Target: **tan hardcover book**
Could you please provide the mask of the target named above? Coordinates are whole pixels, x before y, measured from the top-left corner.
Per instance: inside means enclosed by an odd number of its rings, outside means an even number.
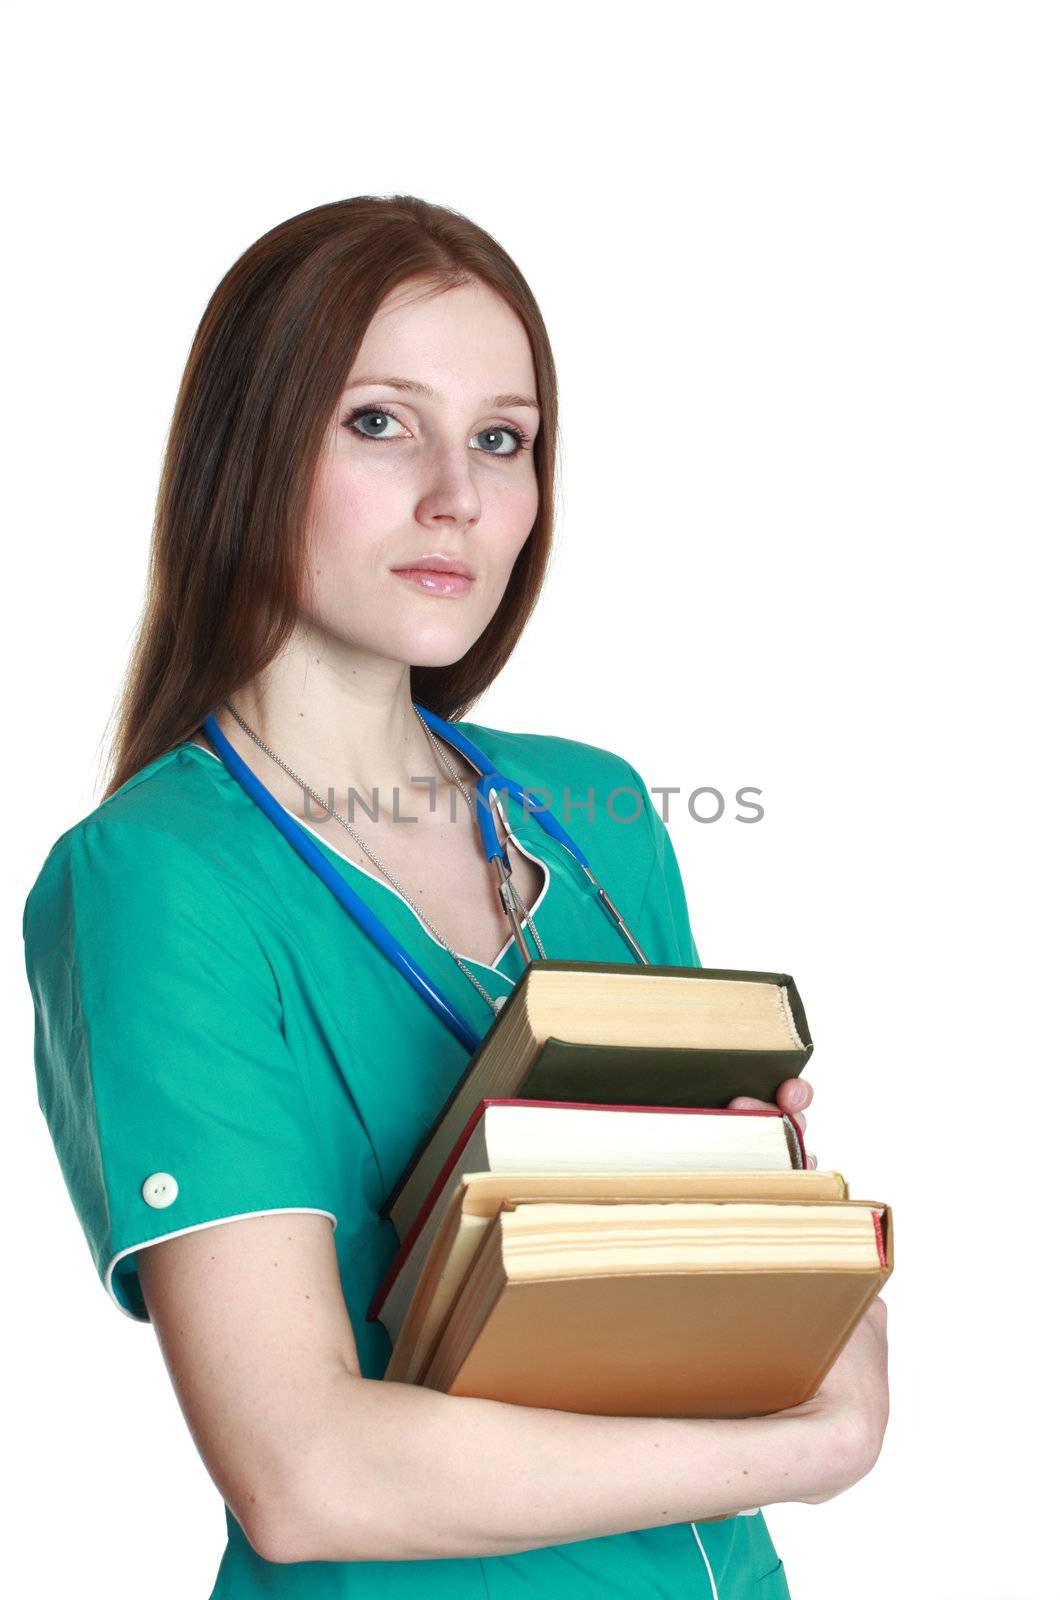
[[[841,1200],[815,1202],[671,1201],[664,1203],[503,1203],[486,1233],[439,1338],[421,1382],[442,1392],[585,1413],[685,1417],[747,1417],[775,1412],[802,1403],[815,1393],[861,1317],[893,1269],[890,1208],[878,1202]]]
[[[613,1201],[716,1200],[725,1199],[827,1201],[847,1198],[847,1185],[841,1173],[815,1170],[716,1172],[531,1172],[517,1173],[465,1172],[449,1198],[442,1218],[422,1259],[418,1255],[395,1281],[378,1315],[392,1337],[392,1354],[384,1376],[388,1380],[418,1383],[488,1230],[505,1203]]]

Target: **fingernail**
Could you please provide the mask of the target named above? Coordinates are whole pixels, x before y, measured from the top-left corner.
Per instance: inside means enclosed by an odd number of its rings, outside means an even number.
[[[807,1099],[807,1091],[806,1086],[800,1083],[792,1090],[790,1098],[791,1104],[796,1108],[802,1106]]]

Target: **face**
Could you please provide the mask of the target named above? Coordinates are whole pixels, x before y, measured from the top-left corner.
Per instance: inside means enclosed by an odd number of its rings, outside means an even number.
[[[515,561],[535,522],[539,495],[531,446],[540,426],[531,347],[521,320],[490,288],[474,283],[425,297],[423,284],[404,284],[384,301],[370,325],[337,407],[316,473],[310,505],[308,590],[303,597],[302,619],[328,636],[331,642],[408,665],[447,665],[461,658],[484,630],[500,604]],[[411,581],[397,570],[431,556],[453,558],[466,566],[471,580],[460,582],[433,572]]]

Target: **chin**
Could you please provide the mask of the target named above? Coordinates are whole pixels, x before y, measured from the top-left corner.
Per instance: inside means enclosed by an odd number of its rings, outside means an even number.
[[[471,646],[469,644],[458,650],[450,650],[426,651],[421,648],[402,653],[401,659],[413,668],[443,668],[452,666],[466,655]]]
[[[482,630],[429,628],[420,623],[419,627],[403,632],[403,636],[394,643],[393,654],[411,666],[420,667],[447,667],[454,664],[467,654],[481,634]]]

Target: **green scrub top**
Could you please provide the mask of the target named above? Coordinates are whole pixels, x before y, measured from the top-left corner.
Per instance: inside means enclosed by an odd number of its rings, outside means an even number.
[[[468,1052],[359,927],[214,754],[189,741],[156,758],[54,843],[27,898],[23,924],[27,971],[35,1009],[35,1061],[39,1102],[100,1279],[117,1308],[134,1321],[149,1322],[137,1273],[136,1249],[183,1232],[265,1212],[314,1210],[331,1218],[341,1280],[364,1376],[382,1378],[392,1346],[382,1323],[366,1321],[366,1310],[399,1245],[380,1208],[467,1066]],[[775,1599],[790,1592],[762,1515],[676,1523],[499,1556],[396,1561],[270,1563],[256,1552],[226,1504],[228,1536],[210,1600],[411,1600],[560,1600]],[[501,770],[548,799],[653,963],[700,966],[673,844],[637,771],[611,751],[569,739],[458,724]],[[531,912],[549,958],[623,962],[636,960],[572,856],[515,803],[505,803],[510,843],[543,866],[545,885]],[[411,909],[386,883],[325,844],[334,865],[475,1028],[484,1033],[492,1018],[486,1003]],[[523,965],[511,938],[492,966],[467,958],[491,997],[510,992]]]

